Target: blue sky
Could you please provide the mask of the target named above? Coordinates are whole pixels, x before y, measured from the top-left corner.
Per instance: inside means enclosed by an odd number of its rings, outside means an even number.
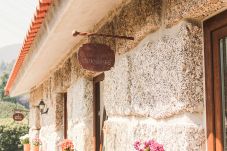
[[[38,0],[0,0],[0,48],[6,46],[6,45],[17,44],[22,44],[30,24],[35,11],[36,7],[38,4]]]

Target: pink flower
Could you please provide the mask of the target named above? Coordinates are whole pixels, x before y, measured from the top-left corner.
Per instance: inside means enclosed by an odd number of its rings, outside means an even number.
[[[160,144],[153,140],[147,140],[149,141],[145,141],[143,147],[140,145],[142,145],[141,141],[136,141],[134,144],[134,148],[138,151],[164,151],[163,145]]]
[[[143,151],[141,147],[141,141],[137,140],[134,144],[134,148],[138,151]]]

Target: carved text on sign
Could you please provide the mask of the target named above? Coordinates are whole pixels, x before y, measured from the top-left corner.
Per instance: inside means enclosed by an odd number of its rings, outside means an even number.
[[[78,56],[78,60],[80,64],[83,68],[87,70],[100,72],[110,70],[110,68],[114,66],[115,59],[115,55],[113,50],[108,46],[103,44],[95,44],[87,43],[89,44],[85,44],[79,49]]]
[[[22,121],[24,119],[24,115],[21,113],[14,113],[13,116],[14,121]]]

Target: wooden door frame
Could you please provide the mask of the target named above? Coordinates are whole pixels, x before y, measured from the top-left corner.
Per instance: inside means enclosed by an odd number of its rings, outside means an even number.
[[[221,13],[205,21],[204,21],[203,25],[204,31],[204,41],[205,73],[205,79],[206,101],[206,112],[207,134],[207,143],[208,151],[223,151],[223,137],[220,136],[220,132],[222,131],[222,127],[220,125],[220,121],[222,124],[221,117],[219,117],[223,115],[220,114],[221,110],[221,102],[220,104],[221,99],[220,98],[221,94],[220,89],[221,91],[220,74],[220,68],[219,64],[220,62],[221,61],[217,62],[218,58],[214,60],[214,57],[218,57],[219,52],[215,52],[212,50],[218,50],[219,45],[213,43],[214,39],[217,43],[217,38],[220,37],[216,31],[227,25],[227,11],[225,11]],[[219,143],[222,142],[221,144]]]
[[[63,93],[63,103],[64,107],[62,108],[64,108],[63,112],[64,112],[63,122],[64,126],[63,124],[64,128],[64,139],[67,139],[68,135],[67,136],[68,126],[68,115],[67,111],[68,113],[67,106],[67,93]]]
[[[100,105],[100,82],[104,80],[104,73],[101,74],[93,78],[93,133],[95,148],[94,146],[94,151],[99,151],[100,149],[100,144],[101,140],[100,136],[99,132],[100,134],[100,119],[98,117],[97,109]]]

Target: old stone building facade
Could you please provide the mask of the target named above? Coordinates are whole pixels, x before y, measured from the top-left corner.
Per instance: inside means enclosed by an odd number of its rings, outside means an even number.
[[[107,118],[104,122],[103,128],[103,145],[106,151],[134,151],[133,144],[138,139],[146,140],[153,139],[164,145],[165,151],[202,151],[209,150],[208,145],[206,107],[205,83],[204,46],[203,22],[221,12],[225,11],[227,4],[226,0],[93,0],[53,0],[51,4],[43,23],[9,91],[11,95],[17,95],[23,92],[30,92],[30,136],[38,135],[42,141],[42,150],[51,151],[59,150],[58,144],[64,139],[64,135],[73,140],[74,145],[78,151],[91,151],[95,149],[94,126],[94,78],[101,74],[84,70],[80,65],[77,58],[77,50],[85,43],[102,43],[110,46],[115,52],[116,59],[114,67],[109,71],[104,72],[104,79],[99,84],[101,108],[105,108]],[[134,41],[120,39],[93,37],[80,37],[74,38],[71,33],[73,29],[117,35],[134,36]],[[48,114],[41,114],[37,106],[40,100],[44,101],[49,109]],[[64,114],[67,107],[67,116]],[[66,123],[64,117],[67,117]]]

